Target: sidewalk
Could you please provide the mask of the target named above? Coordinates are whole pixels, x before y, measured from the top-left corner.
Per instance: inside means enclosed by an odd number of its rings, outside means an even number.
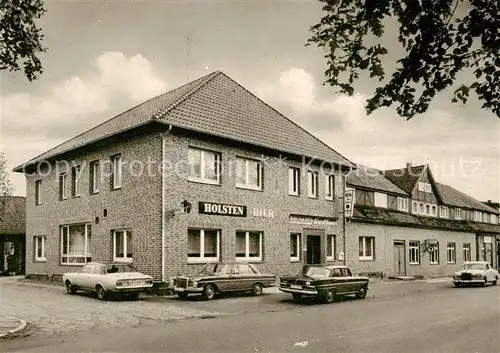
[[[0,316],[0,338],[3,338],[15,333],[19,332],[25,328],[27,324],[24,320],[12,317],[4,317]]]

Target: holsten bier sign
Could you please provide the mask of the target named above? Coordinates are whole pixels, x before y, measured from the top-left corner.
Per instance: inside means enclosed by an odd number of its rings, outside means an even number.
[[[247,215],[247,208],[246,206],[215,203],[203,202],[199,202],[199,214],[221,215],[225,216],[246,217]]]

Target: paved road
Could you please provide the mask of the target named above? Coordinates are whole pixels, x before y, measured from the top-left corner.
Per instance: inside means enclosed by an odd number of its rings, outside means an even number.
[[[400,295],[372,295],[363,300],[347,300],[331,304],[316,304],[309,302],[298,304],[292,303],[287,296],[277,294],[263,297],[271,309],[271,301],[275,300],[274,307],[287,308],[279,311],[255,309],[235,315],[224,315],[210,319],[196,319],[154,324],[136,328],[103,330],[91,333],[41,339],[29,339],[5,342],[2,348],[7,352],[224,352],[368,352],[400,353],[441,352],[500,353],[500,286],[495,287],[454,289],[447,283],[412,283],[399,285]],[[234,300],[253,303],[255,298],[231,298],[212,302],[229,307]],[[188,302],[181,305],[197,305],[197,302]],[[425,288],[416,291],[411,288]]]

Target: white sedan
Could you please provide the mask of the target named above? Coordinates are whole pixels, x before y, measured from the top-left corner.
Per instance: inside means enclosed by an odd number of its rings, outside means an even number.
[[[453,277],[453,282],[456,288],[457,287],[474,284],[484,286],[489,283],[496,285],[499,278],[499,274],[497,270],[492,267],[488,262],[484,261],[472,261],[470,262],[465,262],[463,265],[461,270],[456,272]]]
[[[63,280],[68,294],[75,294],[77,290],[96,292],[97,298],[101,300],[105,300],[109,293],[129,294],[132,298],[137,299],[140,293],[145,291],[153,286],[153,277],[138,272],[134,272],[130,264],[118,263],[90,262],[83,266],[80,272],[72,272],[63,274]]]

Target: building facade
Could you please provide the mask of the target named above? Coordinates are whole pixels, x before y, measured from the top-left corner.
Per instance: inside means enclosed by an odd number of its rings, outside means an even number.
[[[479,260],[488,261],[498,269],[499,263],[495,255],[498,251],[495,242],[496,236],[500,233],[499,214],[497,210],[470,197],[447,185],[438,183],[434,179],[427,165],[417,166],[408,165],[402,169],[382,171],[360,166],[347,176],[347,187],[355,190],[354,212],[347,225],[348,262],[356,272],[393,277],[408,276],[448,275],[458,270],[464,261]]]
[[[25,212],[26,200],[24,197],[12,196],[0,196],[0,254],[2,254],[0,262],[0,275],[15,275],[24,274],[25,268],[25,240],[26,228],[25,223],[26,217]]]
[[[216,72],[146,102],[68,141],[14,169],[25,174],[27,183],[27,275],[57,279],[65,272],[78,270],[87,261],[100,260],[129,262],[140,271],[152,275],[157,282],[165,282],[170,276],[196,272],[207,262],[240,261],[255,263],[260,270],[281,274],[298,271],[303,263],[342,263],[344,236],[338,197],[343,193],[346,172],[354,166],[351,162],[267,105],[221,72]],[[39,254],[33,244],[44,243],[43,254]]]

